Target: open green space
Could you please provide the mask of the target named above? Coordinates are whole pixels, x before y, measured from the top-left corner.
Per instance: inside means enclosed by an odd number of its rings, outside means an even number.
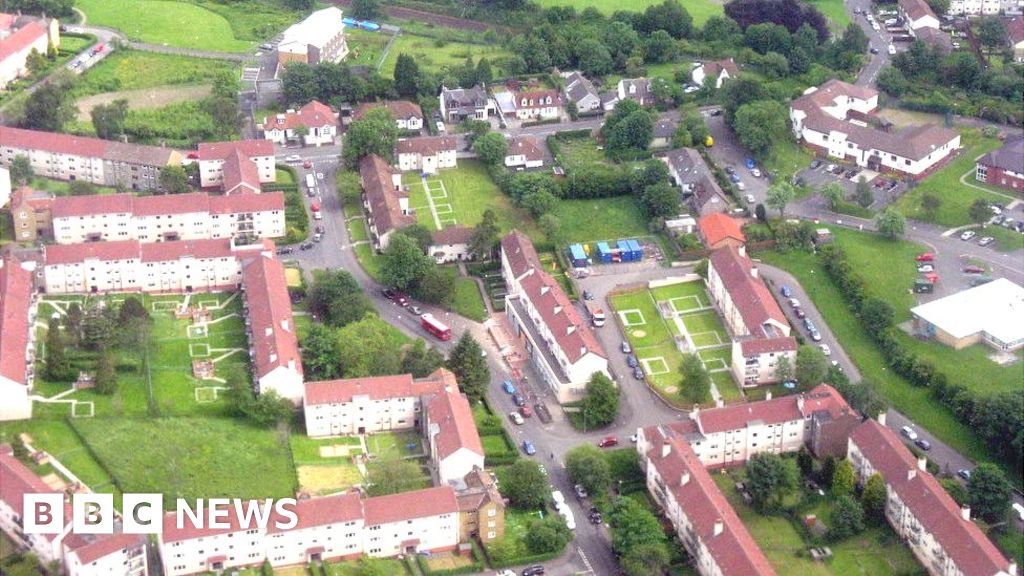
[[[769,561],[779,574],[797,574],[811,576],[849,576],[853,575],[872,576],[926,574],[913,555],[899,540],[887,525],[870,527],[860,534],[838,542],[827,544],[834,556],[824,562],[816,562],[809,556],[808,549],[814,546],[804,538],[795,521],[785,516],[767,516],[759,514],[746,504],[735,488],[735,482],[744,478],[742,469],[731,469],[728,474],[714,474],[713,478]],[[824,498],[817,497],[816,502],[798,509],[798,515],[801,519],[805,513],[822,510],[827,512],[829,507]]]
[[[838,37],[851,21],[845,5],[842,0],[807,0],[809,4],[815,7],[827,17],[829,21],[829,29]]]
[[[76,6],[86,14],[89,24],[105,26],[119,29],[131,39],[143,42],[203,50],[230,52],[245,52],[253,47],[253,41],[238,39],[228,19],[217,13],[192,3],[161,0],[135,0],[128,2],[113,0],[79,0]]]
[[[421,70],[437,72],[446,66],[463,65],[469,57],[475,62],[485,57],[493,64],[502,60],[510,54],[502,47],[495,45],[473,44],[449,41],[442,39],[400,34],[393,44],[380,70],[381,75],[389,78],[393,76],[398,54],[405,53],[414,56]]]
[[[301,431],[289,435],[289,441],[293,460],[295,465],[316,465],[336,462],[339,458],[325,458],[320,455],[320,448],[330,446],[347,446],[350,454],[362,454],[360,438],[355,436],[324,438],[311,438]]]
[[[322,564],[323,571],[328,576],[361,576],[367,573],[365,565],[372,565],[376,571],[373,574],[386,574],[395,576],[399,576],[407,574],[406,565],[403,561],[396,559],[368,559],[361,561],[333,562],[326,562]]]
[[[34,176],[28,184],[34,190],[47,192],[55,196],[65,196],[70,195],[70,182],[68,181],[50,179]],[[98,195],[109,194],[113,194],[118,191],[114,188],[98,186],[94,186],[95,193]]]
[[[970,224],[969,208],[974,201],[980,198],[990,202],[1007,202],[1011,195],[993,193],[997,188],[987,186],[975,180],[974,175],[976,158],[1001,146],[1001,142],[994,138],[986,138],[981,135],[979,130],[962,130],[961,144],[963,149],[958,156],[942,168],[925,179],[898,199],[894,206],[907,217],[952,227]],[[940,199],[940,206],[932,214],[921,208],[922,199],[926,194]],[[960,181],[965,174],[964,180],[969,186]]]
[[[598,199],[559,200],[551,213],[559,220],[559,234],[565,243],[588,242],[604,239],[634,238],[648,235],[647,223],[636,197],[629,195]]]
[[[672,337],[664,320],[658,311],[654,301],[647,290],[639,290],[609,297],[609,302],[619,316],[626,335],[634,347],[641,348],[648,346],[654,346],[672,341]]]
[[[379,458],[390,459],[422,454],[424,450],[420,433],[414,430],[407,431],[384,432],[367,435],[366,440],[367,449],[370,454]]]
[[[690,305],[691,301],[695,303],[697,301],[704,306],[710,306],[710,300],[705,289],[702,281],[694,281],[690,282],[683,282],[666,286],[662,286],[649,290],[656,301],[670,301],[679,298],[685,298],[685,301],[680,300],[675,303],[677,309]]]
[[[710,374],[711,379],[720,395],[726,404],[740,403],[743,402],[745,397],[738,387],[730,371],[716,372]]]
[[[705,333],[713,333],[717,335],[719,343],[729,343],[728,336],[723,325],[716,312],[712,311],[696,312],[681,316],[682,322],[691,336],[706,334],[709,340],[713,341],[714,337],[710,334]],[[708,344],[697,344],[699,346]]]
[[[348,220],[346,224],[351,242],[362,242],[369,241],[369,232],[367,226],[366,219],[361,217],[350,220]]]
[[[767,159],[763,163],[765,170],[777,179],[790,180],[799,171],[807,167],[814,158],[813,154],[801,147],[794,141],[787,137],[774,142],[772,149],[772,157]]]
[[[19,434],[27,434],[33,448],[45,451],[74,473],[81,481],[94,491],[106,493],[117,492],[113,480],[65,421],[61,420],[35,418],[30,420],[5,422],[0,423],[0,443],[13,443]],[[35,472],[43,474],[53,471],[51,464],[35,468]]]
[[[366,66],[376,69],[381,59],[385,47],[391,37],[390,33],[381,31],[373,32],[355,28],[346,28],[345,32],[349,53],[345,61],[351,66]]]
[[[451,307],[454,312],[460,315],[481,323],[486,318],[487,312],[481,293],[475,280],[469,277],[456,277]]]
[[[532,222],[526,213],[512,205],[511,201],[490,178],[484,165],[477,160],[461,159],[457,168],[445,169],[427,179],[433,194],[433,200],[442,225],[475,226],[481,221],[483,212],[489,209],[495,212],[500,230],[505,233],[515,227],[522,229],[524,221]],[[410,206],[416,213],[418,222],[431,230],[438,230],[419,174],[407,171],[403,176],[403,184],[410,186]],[[443,183],[446,197],[441,195],[439,182]]]
[[[73,425],[106,469],[111,472],[119,486],[127,492],[160,493],[165,495],[165,505],[173,507],[174,498],[198,499],[215,497],[252,498],[277,498],[293,496],[295,487],[295,473],[290,459],[287,439],[282,440],[274,431],[255,428],[236,420],[221,418],[97,418],[76,420]]]
[[[78,97],[96,94],[173,85],[209,83],[222,74],[238,75],[238,64],[229,61],[147,52],[120,48],[83,73],[74,86],[74,95]]]
[[[363,244],[354,245],[353,249],[360,264],[366,273],[375,280],[379,281],[381,277],[381,265],[382,259],[380,255],[376,253],[372,246],[368,243]]]
[[[592,6],[607,16],[615,12],[623,10],[641,12],[650,6],[660,4],[661,0],[635,0],[625,3],[620,0],[536,0],[541,7],[564,6],[573,6],[578,12]],[[695,25],[699,26],[712,16],[724,14],[722,4],[709,0],[683,0],[682,4],[693,18]]]

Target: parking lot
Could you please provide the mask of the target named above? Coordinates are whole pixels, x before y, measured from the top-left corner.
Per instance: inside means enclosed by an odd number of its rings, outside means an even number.
[[[826,184],[832,182],[838,182],[846,189],[848,201],[852,201],[858,180],[862,177],[871,185],[875,201],[868,207],[874,210],[881,209],[894,201],[907,190],[906,184],[894,177],[864,168],[836,163],[827,159],[817,159],[809,167],[801,171],[797,175],[803,182],[813,190],[817,190]]]

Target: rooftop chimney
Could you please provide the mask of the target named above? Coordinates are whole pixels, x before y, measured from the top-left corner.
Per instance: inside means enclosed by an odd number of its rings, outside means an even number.
[[[971,510],[970,506],[962,505],[960,509],[961,518],[966,521],[971,521]]]
[[[880,412],[877,416],[877,420],[879,424],[883,426],[883,427],[886,426],[886,413],[884,412]]]
[[[662,445],[661,453],[661,457],[664,458],[668,456],[671,452],[671,446],[668,442],[664,442]]]
[[[912,468],[907,471],[907,480],[909,481],[915,478],[917,470],[916,468]]]
[[[758,272],[757,268],[752,266],[750,270],[750,276],[754,278],[758,278]]]
[[[925,457],[922,456],[917,458],[917,468],[922,471],[926,471],[927,467],[927,461]]]
[[[684,471],[682,474],[680,483],[682,487],[688,484],[690,480],[690,475],[689,471]]]
[[[772,398],[772,393],[770,390],[766,392],[766,395],[765,400],[771,400]]]
[[[1018,570],[1018,566],[1015,561],[1011,561],[1008,566],[1007,571],[1010,576],[1017,576]]]
[[[720,395],[715,401],[716,407],[720,408],[724,406],[724,401],[723,399]]]
[[[720,535],[724,530],[724,524],[720,518],[715,520],[713,532],[714,536]]]

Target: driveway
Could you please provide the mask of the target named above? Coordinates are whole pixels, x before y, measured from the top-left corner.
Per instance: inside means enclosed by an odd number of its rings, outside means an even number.
[[[739,142],[732,130],[725,124],[724,115],[712,116],[711,109],[702,110],[707,127],[714,141],[714,146],[708,150],[709,155],[717,166],[721,167],[732,166],[740,177],[745,188],[740,195],[751,195],[756,199],[756,203],[764,203],[767,189],[770,183],[765,173],[759,178],[755,178],[745,165],[746,159],[753,157]]]

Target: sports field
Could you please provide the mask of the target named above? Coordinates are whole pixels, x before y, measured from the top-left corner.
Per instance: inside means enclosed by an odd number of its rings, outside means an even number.
[[[613,296],[609,299],[635,355],[649,382],[670,403],[681,406],[684,402],[678,397],[679,376],[678,369],[682,359],[680,348],[696,352],[712,375],[713,381],[726,401],[740,400],[741,396],[728,372],[731,361],[731,344],[721,320],[710,306],[710,300],[701,282],[695,281],[650,289],[643,289]]]
[[[86,14],[88,24],[107,26],[119,29],[131,39],[143,42],[203,50],[227,52],[245,52],[253,47],[254,42],[237,39],[227,18],[210,10],[191,3],[160,0],[134,0],[130,2],[106,0],[79,0],[76,6]]]
[[[431,230],[452,226],[475,226],[481,221],[484,211],[492,209],[497,217],[499,228],[504,232],[516,227],[523,229],[523,223],[532,221],[527,214],[512,205],[509,197],[502,193],[489,177],[483,164],[476,160],[460,159],[457,168],[441,170],[438,174],[430,175],[423,179],[419,173],[407,172],[403,174],[403,184],[410,186],[410,208],[414,210],[419,223]]]

